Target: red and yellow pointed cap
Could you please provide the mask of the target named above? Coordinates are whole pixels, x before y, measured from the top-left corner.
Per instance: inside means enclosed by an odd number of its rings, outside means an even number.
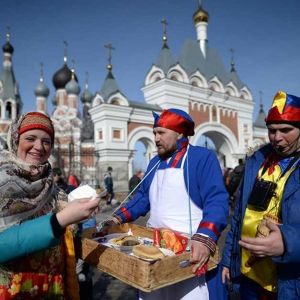
[[[161,115],[157,115],[154,111],[153,113],[154,119],[154,126],[152,127],[161,127],[175,131],[179,133],[181,133],[185,136],[193,136],[194,134],[194,122],[190,116],[184,111],[183,110],[170,108],[171,109],[164,109]]]
[[[299,122],[300,120],[300,98],[293,95],[288,94],[282,91],[278,91],[273,100],[272,106],[268,113],[267,117],[265,118],[265,122],[269,123],[272,122],[278,123],[283,122],[283,123],[290,122]]]

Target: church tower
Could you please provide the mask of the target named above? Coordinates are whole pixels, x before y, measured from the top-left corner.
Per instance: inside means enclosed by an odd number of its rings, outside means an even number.
[[[252,119],[254,104],[253,96],[248,88],[241,80],[236,71],[233,59],[231,63],[231,70],[227,70],[217,51],[209,46],[208,35],[209,13],[203,9],[202,1],[199,1],[198,9],[193,15],[192,20],[196,30],[196,40],[187,39],[183,45],[177,61],[173,59],[170,50],[166,48],[166,31],[164,26],[164,46],[157,61],[146,75],[145,84],[142,89],[146,104],[159,105],[162,109],[177,108],[188,112],[195,122],[195,136],[190,139],[190,143],[202,146],[199,142],[200,136],[211,140],[221,165],[226,166],[237,165],[238,159],[244,157],[246,149],[251,146],[253,135]]]
[[[81,147],[81,129],[82,121],[79,116],[78,107],[78,97],[80,92],[80,88],[77,77],[75,74],[74,61],[72,61],[72,69],[70,70],[67,64],[67,42],[64,42],[65,46],[64,61],[63,67],[55,73],[52,80],[56,91],[52,101],[55,109],[51,115],[55,131],[55,147],[53,155],[53,165],[58,166],[69,166],[65,169],[64,167],[66,179],[71,173],[80,174],[82,169],[79,155]]]
[[[40,64],[41,69],[40,74],[40,80],[39,84],[35,87],[34,92],[36,97],[37,111],[43,113],[47,114],[47,97],[48,97],[50,92],[48,87],[44,84],[43,73],[43,63]]]
[[[9,126],[13,120],[21,114],[23,104],[22,103],[19,93],[17,82],[16,82],[12,66],[12,58],[14,50],[13,46],[10,43],[10,29],[8,28],[6,36],[7,41],[2,48],[4,56],[3,67],[2,73],[0,77],[0,148],[3,148],[6,142],[6,139]]]

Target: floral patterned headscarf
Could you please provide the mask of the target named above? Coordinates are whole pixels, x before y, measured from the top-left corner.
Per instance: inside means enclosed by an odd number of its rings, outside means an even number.
[[[0,153],[0,232],[1,232],[12,226],[17,225],[27,220],[56,211],[58,206],[58,202],[61,196],[54,183],[51,165],[48,161],[42,165],[35,165],[25,162],[17,157],[17,152],[20,134],[19,133],[20,126],[27,114],[26,114],[13,121],[9,129],[7,138],[8,150],[2,150]]]

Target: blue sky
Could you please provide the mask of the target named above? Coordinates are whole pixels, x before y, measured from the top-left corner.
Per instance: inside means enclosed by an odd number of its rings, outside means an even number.
[[[35,109],[36,103],[33,91],[39,81],[41,61],[44,65],[44,82],[50,89],[48,112],[52,112],[51,100],[54,94],[52,75],[63,66],[64,41],[68,42],[68,64],[71,69],[71,60],[75,59],[75,70],[83,91],[85,80],[85,73],[89,72],[89,87],[93,94],[100,90],[107,73],[106,69],[108,53],[104,45],[110,42],[115,48],[112,54],[113,73],[123,94],[131,101],[144,101],[142,90],[147,73],[157,58],[162,46],[162,28],[161,19],[165,18],[169,24],[167,28],[168,44],[176,60],[186,38],[196,39],[196,31],[191,17],[198,7],[198,0],[153,0],[149,1],[137,0],[59,0],[44,1],[32,0],[1,0],[0,21],[0,42],[2,46],[6,41],[6,27],[11,26],[11,43],[14,47],[13,65],[16,79],[19,84],[21,97],[24,104],[23,112]],[[209,46],[217,50],[226,67],[230,70],[231,53],[229,49],[233,47],[236,70],[242,80],[251,91],[256,102],[254,120],[259,110],[259,90],[263,92],[262,97],[266,113],[269,108],[273,97],[278,90],[282,89],[288,93],[300,96],[300,16],[300,0],[253,0],[249,1],[233,0],[202,0],[203,7],[210,15],[208,30],[208,38]]]

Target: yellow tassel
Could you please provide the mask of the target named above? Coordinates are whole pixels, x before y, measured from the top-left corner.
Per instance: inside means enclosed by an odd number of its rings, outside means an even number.
[[[65,276],[66,293],[68,297],[68,299],[73,300],[80,300],[79,293],[79,287],[77,279],[76,268],[76,262],[74,245],[73,240],[73,235],[71,231],[69,226],[68,226],[64,235],[65,255],[65,264],[66,262],[65,268],[66,278]]]

